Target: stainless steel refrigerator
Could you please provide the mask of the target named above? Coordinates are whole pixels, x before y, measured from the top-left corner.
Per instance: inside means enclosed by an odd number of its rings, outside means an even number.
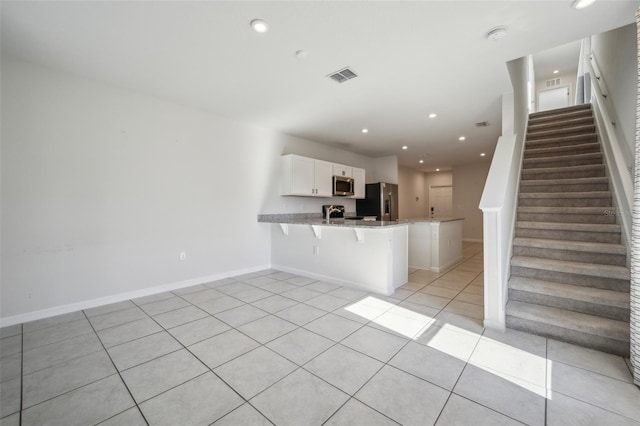
[[[358,216],[376,216],[377,220],[390,221],[397,221],[399,217],[398,214],[398,185],[381,182],[366,185],[365,198],[356,200],[356,212]]]

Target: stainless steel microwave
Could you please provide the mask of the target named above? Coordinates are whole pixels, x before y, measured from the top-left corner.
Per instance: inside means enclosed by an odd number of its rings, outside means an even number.
[[[354,179],[352,178],[341,176],[333,176],[333,196],[354,196]]]

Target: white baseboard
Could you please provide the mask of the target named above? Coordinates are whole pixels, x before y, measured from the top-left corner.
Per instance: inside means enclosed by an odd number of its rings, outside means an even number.
[[[483,243],[483,239],[475,239],[463,238],[462,241],[467,242],[479,243]]]
[[[143,289],[87,300],[25,313],[3,318],[0,318],[0,327],[4,327],[68,313],[123,301],[179,289],[209,282],[272,268],[270,264],[262,266],[254,267],[200,277]]]
[[[449,269],[464,259],[462,255],[460,257],[443,265],[439,267],[431,267],[430,270],[434,272],[439,273],[445,271]]]

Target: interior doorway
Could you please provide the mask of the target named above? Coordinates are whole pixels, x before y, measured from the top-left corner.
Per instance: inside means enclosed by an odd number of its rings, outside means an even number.
[[[543,111],[567,107],[570,106],[570,89],[568,85],[565,86],[557,87],[553,89],[544,90],[538,92],[538,111]]]
[[[448,186],[430,186],[429,191],[430,217],[452,217],[452,186]]]

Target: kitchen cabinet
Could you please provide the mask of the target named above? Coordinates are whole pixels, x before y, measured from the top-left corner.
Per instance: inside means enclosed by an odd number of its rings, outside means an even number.
[[[353,174],[353,168],[345,165],[337,164],[333,163],[333,175],[345,177],[353,177],[352,172]]]
[[[282,156],[282,195],[310,196],[325,197],[332,197],[332,180],[333,172],[332,163],[292,154]]]
[[[350,198],[359,199],[365,199],[365,169],[355,168],[355,166],[352,170],[352,176],[354,180],[354,195]]]

